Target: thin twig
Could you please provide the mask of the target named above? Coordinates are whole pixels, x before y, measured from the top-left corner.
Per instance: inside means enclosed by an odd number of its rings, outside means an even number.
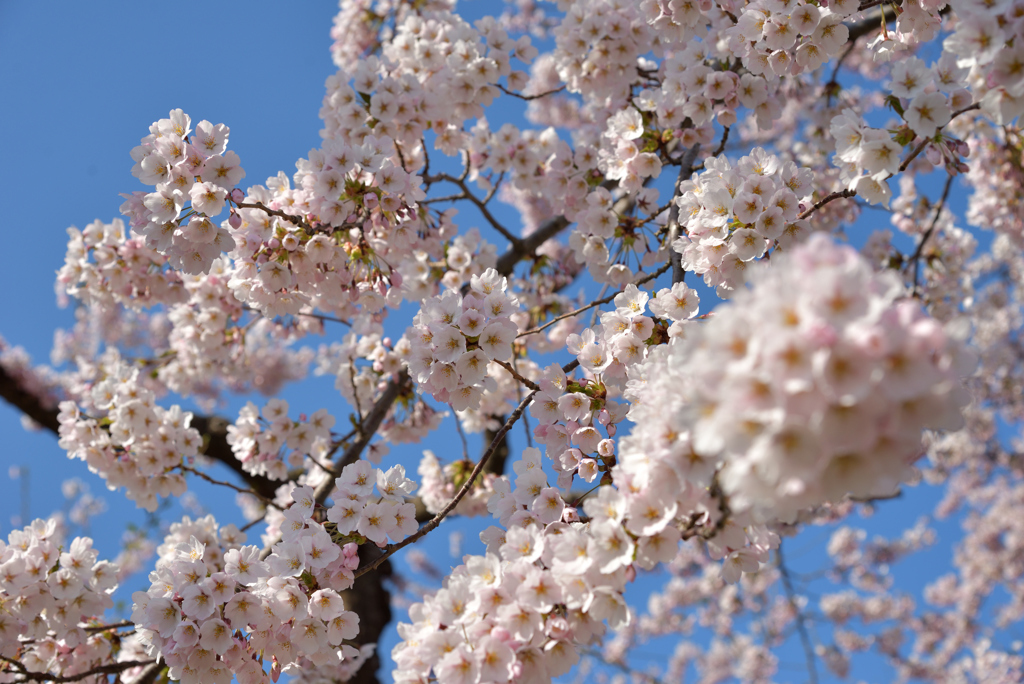
[[[185,472],[191,473],[212,484],[227,487],[239,493],[253,496],[261,500],[265,505],[269,506],[278,507],[272,500],[251,489],[240,487],[232,483],[216,479],[197,469],[187,465],[183,464],[175,467]]]
[[[594,301],[582,307],[575,310],[558,316],[554,318],[542,325],[519,334],[516,339],[540,332],[550,327],[560,321],[577,315],[597,306],[605,304],[613,300],[620,292],[617,291],[613,294],[603,298]],[[667,271],[671,264],[665,264],[657,270],[644,276],[633,283],[638,286],[658,277]]]
[[[532,390],[539,391],[540,387],[533,381],[523,376],[511,365],[507,362],[495,359],[495,362],[502,367],[518,381]]]
[[[348,327],[351,327],[351,322],[343,319],[327,315],[308,312],[300,312],[294,316],[297,317],[309,317],[325,321],[328,321],[340,323]]]
[[[375,569],[399,550],[414,543],[433,530],[454,510],[474,485],[477,478],[491,456],[501,443],[505,435],[518,420],[537,393],[535,389],[521,402],[494,436],[490,445],[481,457],[467,479],[451,501],[430,520],[421,527],[417,532],[400,542],[386,546],[383,554],[367,565],[360,568],[354,575],[355,579]]]
[[[506,94],[527,101],[533,100],[541,98],[564,91],[567,87],[564,84],[558,88],[534,95],[523,95],[509,90],[504,86],[500,84],[495,84],[497,88]]]
[[[689,177],[693,170],[693,166],[700,148],[700,143],[696,143],[687,150],[682,159],[676,184],[673,190],[673,201],[669,210],[667,242],[666,246],[669,252],[669,260],[672,270],[672,280],[673,284],[684,282],[685,273],[681,259],[682,255],[671,246],[680,235],[682,228],[679,222],[680,207],[675,201],[681,183]],[[728,133],[728,127],[723,137],[723,146]]]
[[[901,164],[899,168],[899,172],[905,171],[913,160],[920,154],[929,143],[933,142],[933,138],[924,138],[919,144]],[[950,120],[951,121],[962,114],[970,111],[980,109],[980,103],[974,103],[955,112],[951,115]]]
[[[466,199],[474,204],[491,226],[514,245],[520,242],[520,238],[516,237],[493,216],[487,206],[487,203],[492,195],[490,193],[486,200],[482,200],[473,193],[466,184],[464,178],[457,178],[445,173],[441,173],[431,177],[431,180],[442,180],[450,182],[459,187],[463,192],[462,196],[453,196],[454,199]]]
[[[122,622],[105,625],[87,627],[83,628],[84,631],[94,633],[130,627],[134,628],[135,624],[130,621],[124,621]]]
[[[797,604],[796,595],[788,569],[785,564],[782,549],[781,540],[776,552],[776,564],[780,572],[783,586],[790,606],[796,614],[796,625],[807,661],[808,675],[810,684],[817,684],[818,680],[814,650],[806,623],[807,619]]]
[[[923,235],[910,259],[913,264],[913,277],[912,296],[917,297],[918,293],[919,276],[920,262],[924,247],[934,232],[943,209],[949,196],[954,176],[949,174],[946,180],[942,194],[939,201],[936,206],[935,213],[929,227]]]
[[[283,211],[273,209],[260,202],[231,202],[241,209],[258,209],[263,211],[269,215],[279,217],[303,228],[309,235],[316,231],[306,220],[299,216],[288,214]]]
[[[459,418],[455,412],[453,407],[453,413],[457,431],[461,441],[463,453],[463,457],[465,461],[469,461],[468,448],[468,443]]]
[[[61,683],[79,681],[83,679],[97,675],[117,674],[129,669],[155,663],[156,659],[151,659],[139,661],[125,661],[103,665],[69,676],[53,675],[47,672],[31,672],[19,661],[0,655],[0,659],[12,665],[17,673],[25,678],[14,680],[16,682],[25,682],[32,681]]]
[[[723,132],[722,138],[718,147],[712,154],[711,156],[716,157],[720,155],[724,152],[729,136],[731,130],[729,126],[725,126]]]
[[[848,198],[856,196],[856,191],[848,188],[841,191],[831,193],[816,203],[797,217],[797,220],[805,219],[825,205],[837,199],[844,198]]]
[[[264,514],[253,520],[248,523],[241,528],[240,527],[240,532],[246,532],[250,529],[264,520],[266,516],[265,512]]]

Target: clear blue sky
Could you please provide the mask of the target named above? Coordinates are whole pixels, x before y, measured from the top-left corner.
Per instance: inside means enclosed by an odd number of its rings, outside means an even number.
[[[71,311],[57,309],[53,292],[54,274],[63,262],[66,227],[118,216],[119,194],[140,188],[131,174],[129,152],[147,132],[148,124],[181,107],[196,121],[203,119],[231,126],[230,148],[239,154],[247,174],[244,184],[258,183],[282,169],[291,176],[295,160],[320,143],[318,114],[325,78],[336,70],[330,60],[328,34],[337,5],[327,1],[282,3],[254,0],[244,3],[182,1],[172,4],[141,2],[46,3],[0,1],[0,89],[4,102],[0,109],[0,197],[3,201],[0,230],[8,245],[0,280],[7,295],[0,301],[0,333],[10,344],[24,346],[39,364],[47,362],[55,327],[71,326]],[[17,483],[7,479],[8,466],[28,466],[31,475],[30,514],[43,517],[64,504],[59,485],[64,478],[79,477],[106,499],[109,511],[95,519],[92,531],[103,556],[114,556],[126,521],[144,522],[145,516],[117,492],[108,492],[80,461],[69,461],[49,433],[25,433],[16,412],[0,402],[0,432],[3,436],[0,509],[0,532],[5,536],[21,506]],[[950,544],[958,528],[949,522],[942,527],[940,549],[904,568],[902,586],[918,595],[924,581],[948,567]],[[326,406],[340,419],[345,409],[329,380],[313,379],[303,394],[288,393],[295,413]],[[788,544],[794,568],[809,571],[821,566],[827,535],[813,528]],[[905,501],[880,507],[911,522],[931,507],[936,493],[919,490]],[[241,521],[229,495],[213,505],[208,485],[189,483],[220,522]],[[441,529],[428,549],[442,571],[460,561],[448,556],[447,531]],[[442,454],[461,447],[450,432],[425,445]],[[502,3],[477,1],[466,6],[474,15],[501,10]],[[885,514],[865,523],[874,531],[886,530]],[[779,681],[804,681],[799,671],[783,670]],[[802,656],[795,646],[784,654],[786,662],[802,663]],[[470,530],[462,552],[479,550]],[[418,458],[418,448],[405,448],[408,463]],[[129,582],[129,593],[145,581],[141,577]],[[512,453],[522,446],[521,432],[516,434]],[[237,416],[237,402],[222,412]],[[870,211],[870,221],[884,216]]]

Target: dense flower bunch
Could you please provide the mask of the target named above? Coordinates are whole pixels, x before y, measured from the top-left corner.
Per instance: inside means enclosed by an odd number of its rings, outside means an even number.
[[[995,127],[981,122],[978,127],[988,135],[973,137],[969,140],[975,159],[965,177],[974,186],[975,191],[970,198],[967,217],[970,222],[989,225],[997,232],[1007,235],[1018,245],[1024,244],[1024,155],[1024,138],[1018,126]]]
[[[622,468],[654,467],[671,470],[684,481],[706,488],[716,476],[734,511],[750,511],[758,521],[789,520],[800,510],[849,495],[864,497],[888,494],[909,477],[912,464],[921,454],[922,429],[956,429],[962,425],[960,410],[967,400],[959,381],[972,367],[961,343],[923,313],[915,301],[898,299],[903,286],[888,273],[875,274],[856,252],[817,234],[759,275],[752,290],[743,292],[686,342],[652,357],[630,417],[646,429],[633,431],[620,448]]]
[[[156,187],[152,193],[137,192],[127,196],[121,210],[130,220],[132,230],[145,238],[147,245],[167,258],[175,269],[188,274],[206,273],[214,259],[234,249],[235,243],[228,231],[210,220],[224,210],[230,193],[245,175],[237,153],[227,150],[229,128],[203,120],[192,131],[191,118],[180,109],[171,110],[169,118],[157,121],[150,128],[150,132],[131,153],[135,164],[131,172],[142,182]],[[185,204],[190,203],[190,210],[182,217]]]
[[[174,270],[165,269],[166,257],[146,244],[142,238],[126,239],[123,220],[116,219],[107,225],[97,219],[82,230],[70,228],[65,264],[58,273],[57,282],[68,295],[78,298],[84,303],[111,306],[118,304],[138,309],[156,304],[170,304],[184,300],[187,296],[182,286],[182,275]]]
[[[262,475],[274,480],[288,480],[288,467],[302,467],[304,455],[324,456],[331,447],[331,428],[336,420],[323,408],[308,417],[302,415],[297,422],[288,417],[288,402],[278,399],[270,399],[260,412],[252,402],[248,402],[233,425],[228,426],[227,440],[243,469],[255,475]]]
[[[729,38],[729,51],[742,59],[744,65],[751,74],[764,76],[772,80],[805,71],[813,71],[830,59],[840,54],[849,37],[849,31],[842,21],[858,10],[858,0],[844,0],[823,6],[796,1],[766,0],[751,3],[738,7],[738,19],[734,27],[725,31]]]
[[[91,407],[105,415],[99,419],[88,417],[74,401],[61,401],[60,406],[60,444],[72,458],[80,458],[112,488],[125,487],[127,497],[146,510],[155,511],[160,497],[183,495],[187,486],[183,474],[174,470],[182,466],[183,460],[196,456],[201,442],[200,432],[189,426],[193,415],[176,405],[167,410],[156,404],[154,391],[144,384],[139,369],[132,367],[111,350],[100,365],[101,375],[85,394]]]
[[[35,520],[30,527],[10,532],[7,543],[0,542],[0,656],[20,662],[28,672],[36,674],[57,672],[69,677],[116,658],[115,643],[100,632],[89,632],[84,628],[94,624],[113,603],[110,594],[116,589],[118,567],[100,559],[89,538],[77,537],[66,547],[58,533],[55,520]]]
[[[407,361],[410,372],[423,389],[439,401],[450,404],[457,411],[479,407],[482,395],[492,381],[487,374],[490,360],[505,361],[512,356],[512,346],[519,329],[510,317],[518,308],[518,300],[506,292],[508,280],[491,268],[479,276],[473,276],[470,281],[470,291],[464,296],[450,289],[440,296],[425,301],[406,336],[410,342]]]
[[[756,148],[734,166],[724,157],[705,159],[705,171],[693,179],[680,184],[680,194],[676,202],[680,209],[680,222],[686,226],[686,233],[671,245],[680,254],[685,268],[703,275],[705,283],[716,288],[719,296],[725,297],[743,283],[749,262],[761,258],[775,244],[789,241],[805,232],[804,224],[797,219],[802,207],[801,203],[811,192],[812,171],[784,161],[760,148]]]
[[[842,171],[840,181],[870,203],[888,207],[892,192],[886,181],[900,170],[903,147],[917,138],[933,142],[926,153],[934,165],[945,164],[951,173],[967,170],[960,158],[970,151],[964,142],[944,134],[937,139],[937,133],[950,122],[953,112],[962,109],[971,103],[972,96],[965,87],[969,69],[961,67],[955,57],[947,52],[930,68],[919,58],[908,58],[893,67],[891,81],[887,84],[890,91],[889,103],[904,119],[904,125],[894,131],[872,128],[853,110],[847,109],[833,119],[829,130],[836,143],[834,162]]]
[[[604,537],[597,534],[590,538],[575,516],[575,508],[567,507],[557,489],[548,486],[538,449],[527,449],[513,468],[517,476],[512,490],[506,476],[504,489],[497,489],[487,506],[509,531],[491,527],[480,536],[489,548],[485,556],[469,556],[446,579],[444,588],[409,609],[413,623],[399,626],[403,640],[392,653],[398,668],[393,674],[397,682],[423,681],[432,675],[440,683],[531,681],[542,682],[566,673],[579,659],[578,646],[593,642],[605,631],[604,619],[614,626],[628,622],[628,610],[621,596],[633,552],[632,544],[612,530]],[[588,512],[600,512],[602,505],[587,506]]]
[[[420,11],[439,10],[452,10],[454,3],[449,0],[435,0],[413,3],[406,0],[341,0],[330,34],[334,42],[330,48],[334,64],[343,70],[350,71],[358,64],[360,58],[380,47],[380,43],[393,38],[389,24],[393,21],[398,24],[412,11],[414,3]]]
[[[993,6],[975,0],[961,3],[957,7],[958,20],[954,32],[943,41],[944,52],[956,57],[957,66],[972,69],[973,97],[997,125],[1010,124],[1024,112],[1024,71],[1020,68],[1024,60],[1024,47],[1021,40],[1024,35],[1024,12],[1018,3],[1001,2]]]
[[[294,504],[289,510],[294,523],[268,559],[261,561],[258,547],[243,545],[246,537],[231,525],[219,529],[211,515],[195,521],[187,517],[173,526],[159,549],[156,569],[150,576],[151,588],[133,593],[133,617],[151,654],[160,656],[170,668],[170,677],[184,682],[212,681],[229,683],[233,672],[245,684],[268,681],[256,655],[261,653],[272,660],[275,676],[304,658],[324,664],[359,654],[357,649],[342,643],[358,634],[358,616],[347,610],[337,590],[351,586],[352,571],[358,564],[355,543],[340,548],[322,526],[309,519],[313,510],[312,489],[300,488],[293,492]]]

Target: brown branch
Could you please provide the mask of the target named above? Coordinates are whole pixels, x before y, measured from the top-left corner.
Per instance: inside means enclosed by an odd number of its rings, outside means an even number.
[[[533,381],[523,376],[511,365],[507,362],[495,359],[495,362],[508,372],[518,381],[532,390],[540,391],[540,387]]]
[[[856,192],[851,189],[846,189],[831,193],[816,203],[797,217],[797,220],[805,219],[825,205],[837,199],[844,198],[848,198],[856,196]]]
[[[399,550],[414,543],[439,526],[439,525],[469,492],[492,454],[502,442],[504,436],[519,419],[538,391],[534,390],[519,404],[496,434],[488,448],[477,463],[467,479],[451,501],[438,513],[415,533],[402,541],[395,544],[388,545],[381,556],[369,564],[361,568],[354,574],[358,578],[373,570]]]
[[[454,199],[466,199],[473,203],[492,227],[515,246],[522,240],[515,236],[495,218],[488,208],[487,203],[493,194],[493,190],[484,201],[479,198],[468,188],[463,178],[458,178],[442,173],[430,178],[431,181],[443,180],[453,183],[462,190],[462,195],[451,197]]]
[[[499,90],[508,95],[527,101],[533,100],[541,98],[564,91],[567,85],[563,85],[557,88],[535,95],[523,95],[509,90],[504,86],[500,84],[494,84]]]
[[[517,263],[525,258],[533,256],[537,248],[549,239],[554,237],[571,224],[564,216],[558,216],[544,223],[535,231],[529,235],[516,241],[512,245],[497,261],[496,270],[503,275],[507,276],[511,275]]]
[[[133,629],[136,625],[130,621],[124,621],[122,622],[105,625],[94,626],[82,628],[87,632],[94,633],[131,627]]]
[[[253,496],[261,500],[265,506],[270,506],[277,507],[270,498],[263,496],[254,490],[240,487],[232,483],[216,479],[199,470],[183,464],[182,465],[173,467],[184,472],[189,472],[214,485],[227,487],[239,493]]]
[[[905,171],[913,160],[920,154],[929,143],[933,142],[933,138],[925,138],[919,144],[901,164],[899,168],[899,172]],[[950,121],[966,112],[980,109],[980,103],[974,103],[951,114]]]
[[[946,203],[951,190],[952,183],[954,178],[953,174],[948,174],[940,199],[936,206],[934,215],[928,228],[922,237],[910,259],[913,264],[912,296],[918,297],[919,272],[921,257],[925,246],[935,230],[942,211]]]
[[[17,673],[24,676],[24,679],[16,679],[15,682],[27,682],[32,681],[61,683],[79,681],[88,677],[97,675],[118,674],[126,670],[155,663],[155,658],[141,661],[124,661],[100,666],[69,676],[54,675],[47,672],[40,673],[28,671],[23,664],[16,660],[0,655],[0,659],[12,665]]]
[[[241,209],[258,209],[263,211],[269,215],[282,218],[304,229],[307,234],[312,234],[316,230],[306,220],[299,216],[288,214],[283,211],[270,208],[260,202],[231,202]]]
[[[59,429],[58,410],[48,406],[49,401],[24,389],[16,377],[0,364],[0,397],[5,400],[39,425],[57,434]]]

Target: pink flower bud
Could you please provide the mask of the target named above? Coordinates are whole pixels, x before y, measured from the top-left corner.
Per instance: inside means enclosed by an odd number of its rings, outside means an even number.
[[[390,274],[390,278],[391,282],[394,287],[401,287],[403,280],[401,273],[396,270],[392,270]]]
[[[244,192],[238,188],[234,188],[230,194],[231,200],[236,203],[239,203],[243,201],[245,196]]]
[[[241,227],[242,223],[241,217],[237,213],[232,213],[229,218],[229,225],[233,228],[237,229]]]
[[[637,574],[634,565],[629,565],[626,569],[625,574],[625,578],[627,583],[633,582],[636,578]]]
[[[268,242],[268,246],[272,249],[278,249],[281,245],[281,241],[275,237]]]

